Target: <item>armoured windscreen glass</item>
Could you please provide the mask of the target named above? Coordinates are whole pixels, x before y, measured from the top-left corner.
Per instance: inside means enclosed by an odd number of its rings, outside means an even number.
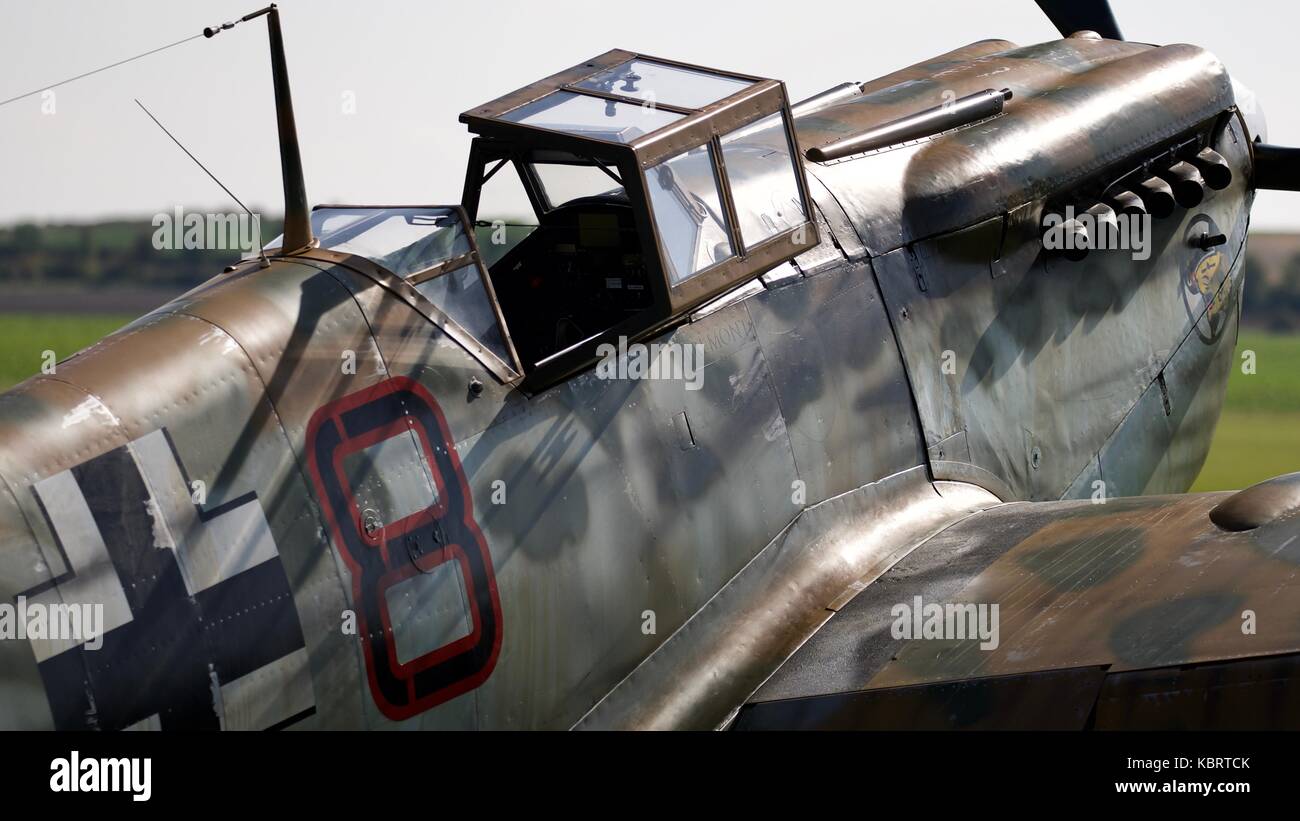
[[[795,161],[791,151],[782,115],[778,112],[723,136],[721,142],[724,164],[734,203],[742,241],[748,249],[776,235],[804,224],[807,220],[797,179]]]
[[[501,120],[612,142],[628,143],[680,119],[685,115],[650,106],[593,97],[560,90],[500,115]]]
[[[675,66],[638,58],[614,67],[574,84],[576,87],[636,98],[649,103],[657,102],[684,108],[700,108],[736,93],[751,85],[751,81],[734,78],[705,71]]]
[[[706,144],[676,156],[647,170],[647,181],[653,215],[663,249],[664,261],[670,283],[676,285],[701,271],[734,255],[710,150]]]
[[[480,270],[478,258],[458,208],[431,206],[427,207],[320,207],[312,211],[312,230],[322,248],[364,257],[411,283],[417,291],[485,348],[507,364],[513,362]]]
[[[424,281],[415,286],[417,291],[442,311],[458,325],[505,362],[511,360],[494,311],[486,292],[477,263],[472,263]]]
[[[362,256],[403,277],[417,273],[440,263],[471,252],[470,242],[458,213],[452,208],[318,208],[311,213],[312,230],[321,248]],[[281,245],[281,238],[276,238],[267,247]]]

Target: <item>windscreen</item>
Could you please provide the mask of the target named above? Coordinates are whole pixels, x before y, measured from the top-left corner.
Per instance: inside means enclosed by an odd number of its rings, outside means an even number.
[[[359,207],[322,207],[313,210],[311,217],[312,231],[321,248],[361,256],[402,277],[407,277],[446,261],[470,253],[472,249],[458,210],[445,207],[413,207],[391,208]],[[282,236],[268,243],[268,249],[282,245]]]
[[[507,364],[512,362],[478,258],[459,209],[450,207],[430,206],[426,207],[322,207],[314,209],[311,217],[312,229],[320,248],[360,256],[411,282],[416,291],[465,332]],[[281,236],[270,243],[268,248],[282,244]]]

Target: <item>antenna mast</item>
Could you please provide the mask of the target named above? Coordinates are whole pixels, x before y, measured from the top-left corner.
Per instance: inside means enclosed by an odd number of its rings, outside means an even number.
[[[268,16],[268,28],[275,97],[285,205],[282,253],[290,253],[309,246],[313,243],[310,216],[298,139],[287,72],[287,67],[277,6],[272,5],[244,16],[235,22],[245,22],[264,15]],[[209,38],[236,25],[232,22],[204,29],[203,35]]]

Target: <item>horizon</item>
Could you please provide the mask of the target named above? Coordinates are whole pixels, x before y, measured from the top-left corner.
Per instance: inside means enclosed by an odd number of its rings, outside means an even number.
[[[817,15],[789,16],[751,7],[745,13],[673,0],[631,29],[590,26],[592,3],[563,0],[542,5],[507,2],[484,10],[392,0],[356,8],[334,0],[286,0],[281,9],[308,190],[312,202],[459,202],[470,135],[457,118],[462,111],[614,46],[784,80],[793,102],[848,80],[866,81],[978,39],[1001,38],[1023,45],[1060,37],[1029,0],[1000,0],[980,7],[930,0],[869,10],[842,1]],[[265,28],[254,21],[207,41],[203,38],[55,89],[50,112],[42,93],[0,107],[0,123],[9,147],[0,165],[11,195],[0,202],[0,225],[89,224],[155,214],[195,202],[222,202],[216,187],[131,102],[137,96],[213,173],[257,213],[279,212],[283,206]],[[129,57],[241,15],[252,3],[210,0],[182,5],[149,0],[125,29],[114,7],[80,0],[57,4],[11,4],[9,25],[0,30],[0,50],[23,72],[0,84],[0,100]],[[1289,55],[1300,12],[1295,6],[1259,0],[1225,23],[1219,5],[1203,0],[1118,1],[1113,6],[1126,36],[1134,41],[1193,42],[1210,50],[1255,94],[1269,117],[1270,142],[1300,146],[1300,112],[1290,105],[1292,72],[1279,69],[1279,55]],[[1261,191],[1253,209],[1252,223],[1268,232],[1300,232],[1300,215],[1289,192]],[[1274,24],[1260,27],[1262,9]],[[90,133],[95,151],[83,150]]]

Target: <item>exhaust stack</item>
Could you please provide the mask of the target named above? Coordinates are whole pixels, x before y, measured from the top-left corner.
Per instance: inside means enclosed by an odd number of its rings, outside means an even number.
[[[1109,202],[1117,213],[1126,216],[1147,214],[1147,208],[1142,199],[1133,191],[1126,189],[1121,189],[1114,192],[1109,199]]]
[[[1211,148],[1207,148],[1201,150],[1191,161],[1200,173],[1209,187],[1215,190],[1223,190],[1230,185],[1232,178],[1232,171],[1226,160]]]
[[[1147,210],[1154,218],[1165,218],[1172,214],[1176,205],[1175,195],[1169,183],[1158,177],[1150,177],[1139,184],[1138,192]]]
[[[1200,204],[1204,198],[1205,188],[1205,181],[1198,170],[1188,162],[1179,161],[1158,175],[1171,186],[1178,206],[1185,208],[1192,208]]]

